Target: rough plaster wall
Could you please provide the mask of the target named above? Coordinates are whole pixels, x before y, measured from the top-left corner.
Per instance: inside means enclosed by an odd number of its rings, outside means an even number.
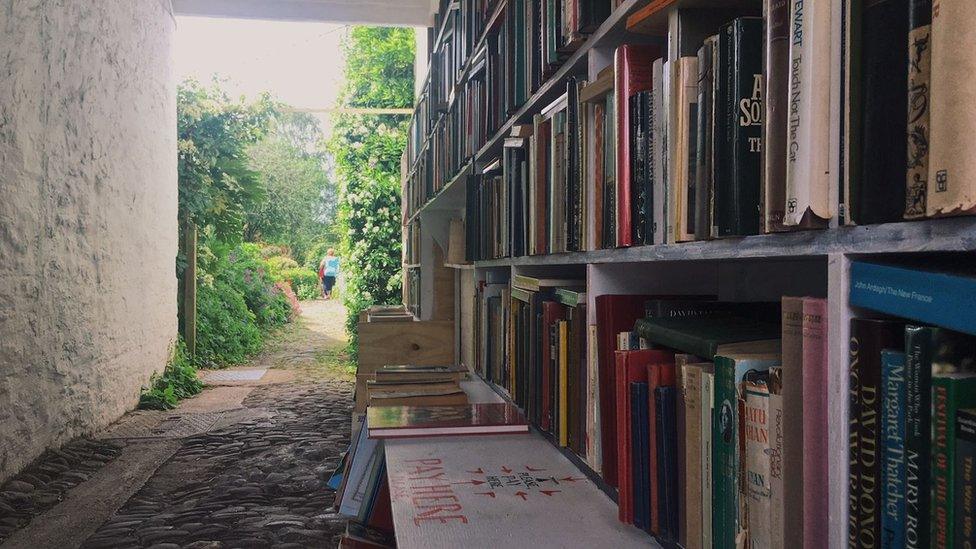
[[[170,343],[176,337],[176,286],[174,263],[177,247],[176,104],[171,48],[175,25],[169,0],[0,0],[0,482],[45,450],[110,423],[137,403],[140,385],[165,364]]]

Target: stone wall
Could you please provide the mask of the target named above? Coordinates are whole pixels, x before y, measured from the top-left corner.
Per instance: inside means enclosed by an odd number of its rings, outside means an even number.
[[[177,331],[175,261],[177,242],[176,100],[171,48],[175,25],[169,0],[0,0],[0,482],[48,448],[105,426],[136,405],[140,386],[164,366]]]

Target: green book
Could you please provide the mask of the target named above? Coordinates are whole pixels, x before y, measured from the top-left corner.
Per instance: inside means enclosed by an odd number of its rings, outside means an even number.
[[[715,356],[714,389],[714,406],[712,414],[712,461],[713,465],[712,486],[712,541],[714,549],[736,549],[736,538],[746,527],[744,517],[740,516],[740,489],[738,482],[742,475],[743,464],[740,459],[739,422],[738,402],[744,397],[744,380],[750,371],[766,371],[781,364],[781,355],[778,345],[763,341],[719,347]]]
[[[768,340],[778,340],[781,334],[780,326],[774,323],[739,317],[698,317],[694,318],[647,318],[636,320],[634,331],[649,343],[668,347],[709,360],[715,357],[720,346],[727,344]]]
[[[959,480],[955,478],[956,416],[958,410],[976,406],[976,373],[958,373],[933,374],[932,381],[932,516],[931,526],[932,547],[952,549],[954,544],[955,515],[955,484]],[[933,359],[933,370],[938,370],[940,365]]]
[[[556,301],[564,305],[571,307],[575,307],[586,302],[586,292],[580,289],[564,288],[557,288],[554,293]]]

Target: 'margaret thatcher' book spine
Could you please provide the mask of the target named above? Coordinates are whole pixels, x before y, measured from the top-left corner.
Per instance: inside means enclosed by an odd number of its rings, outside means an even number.
[[[787,230],[783,223],[786,200],[786,184],[787,126],[789,102],[788,90],[790,63],[790,0],[766,0],[764,10],[767,17],[765,79],[764,155],[763,177],[764,185],[764,232],[775,232]]]
[[[976,2],[935,0],[933,4],[931,34],[930,143],[926,212],[928,216],[940,216],[966,214],[976,211],[976,160],[972,154],[976,147],[976,134],[972,131],[976,124],[976,77],[976,24]]]
[[[905,408],[906,401],[905,353],[884,349],[881,356],[882,366],[882,396],[883,408],[882,419],[882,505],[882,547],[905,547]]]
[[[902,345],[903,324],[891,321],[855,318],[851,320],[849,347],[849,475],[848,546],[853,549],[879,547],[881,538],[881,431],[882,425],[881,349],[900,349]]]
[[[930,79],[932,0],[909,0],[908,71],[908,91],[907,161],[905,219],[920,218],[926,216],[926,196],[928,180],[929,142],[929,95]]]
[[[716,71],[716,78],[722,78],[719,88],[721,96],[716,98],[717,119],[716,142],[721,144],[721,166],[716,165],[715,190],[715,219],[719,237],[748,235],[760,233],[760,194],[762,135],[762,45],[763,41],[762,18],[742,17],[722,26],[719,35],[720,61]]]
[[[823,227],[830,216],[829,195],[829,120],[831,32],[831,7],[829,2],[806,2],[802,0],[791,0],[790,20],[791,24],[788,99],[786,159],[786,199],[784,217],[784,225],[811,228]]]

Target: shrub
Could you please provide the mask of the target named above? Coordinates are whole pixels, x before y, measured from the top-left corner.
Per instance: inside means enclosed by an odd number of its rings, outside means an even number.
[[[227,261],[217,276],[227,281],[242,293],[247,307],[253,314],[259,327],[266,329],[288,322],[291,308],[286,298],[275,285],[267,266],[260,256],[259,246],[247,243],[240,245],[228,256]]]
[[[276,281],[285,279],[282,276],[284,271],[297,268],[298,266],[297,262],[290,257],[278,255],[266,259],[265,262],[267,269],[272,279]]]
[[[210,284],[202,282],[198,285],[197,302],[197,337],[196,360],[198,365],[205,367],[218,367],[241,363],[250,355],[260,350],[262,342],[262,336],[253,313],[248,308],[242,294],[226,281],[218,280]]]
[[[203,385],[197,375],[197,371],[181,338],[172,348],[170,358],[161,376],[154,373],[150,379],[148,387],[143,387],[140,397],[139,407],[145,409],[165,410],[174,408],[179,400],[192,396],[201,392]]]
[[[287,269],[281,273],[281,279],[290,282],[292,288],[297,295],[298,299],[303,300],[315,299],[321,295],[318,274],[313,270],[302,268]]]

